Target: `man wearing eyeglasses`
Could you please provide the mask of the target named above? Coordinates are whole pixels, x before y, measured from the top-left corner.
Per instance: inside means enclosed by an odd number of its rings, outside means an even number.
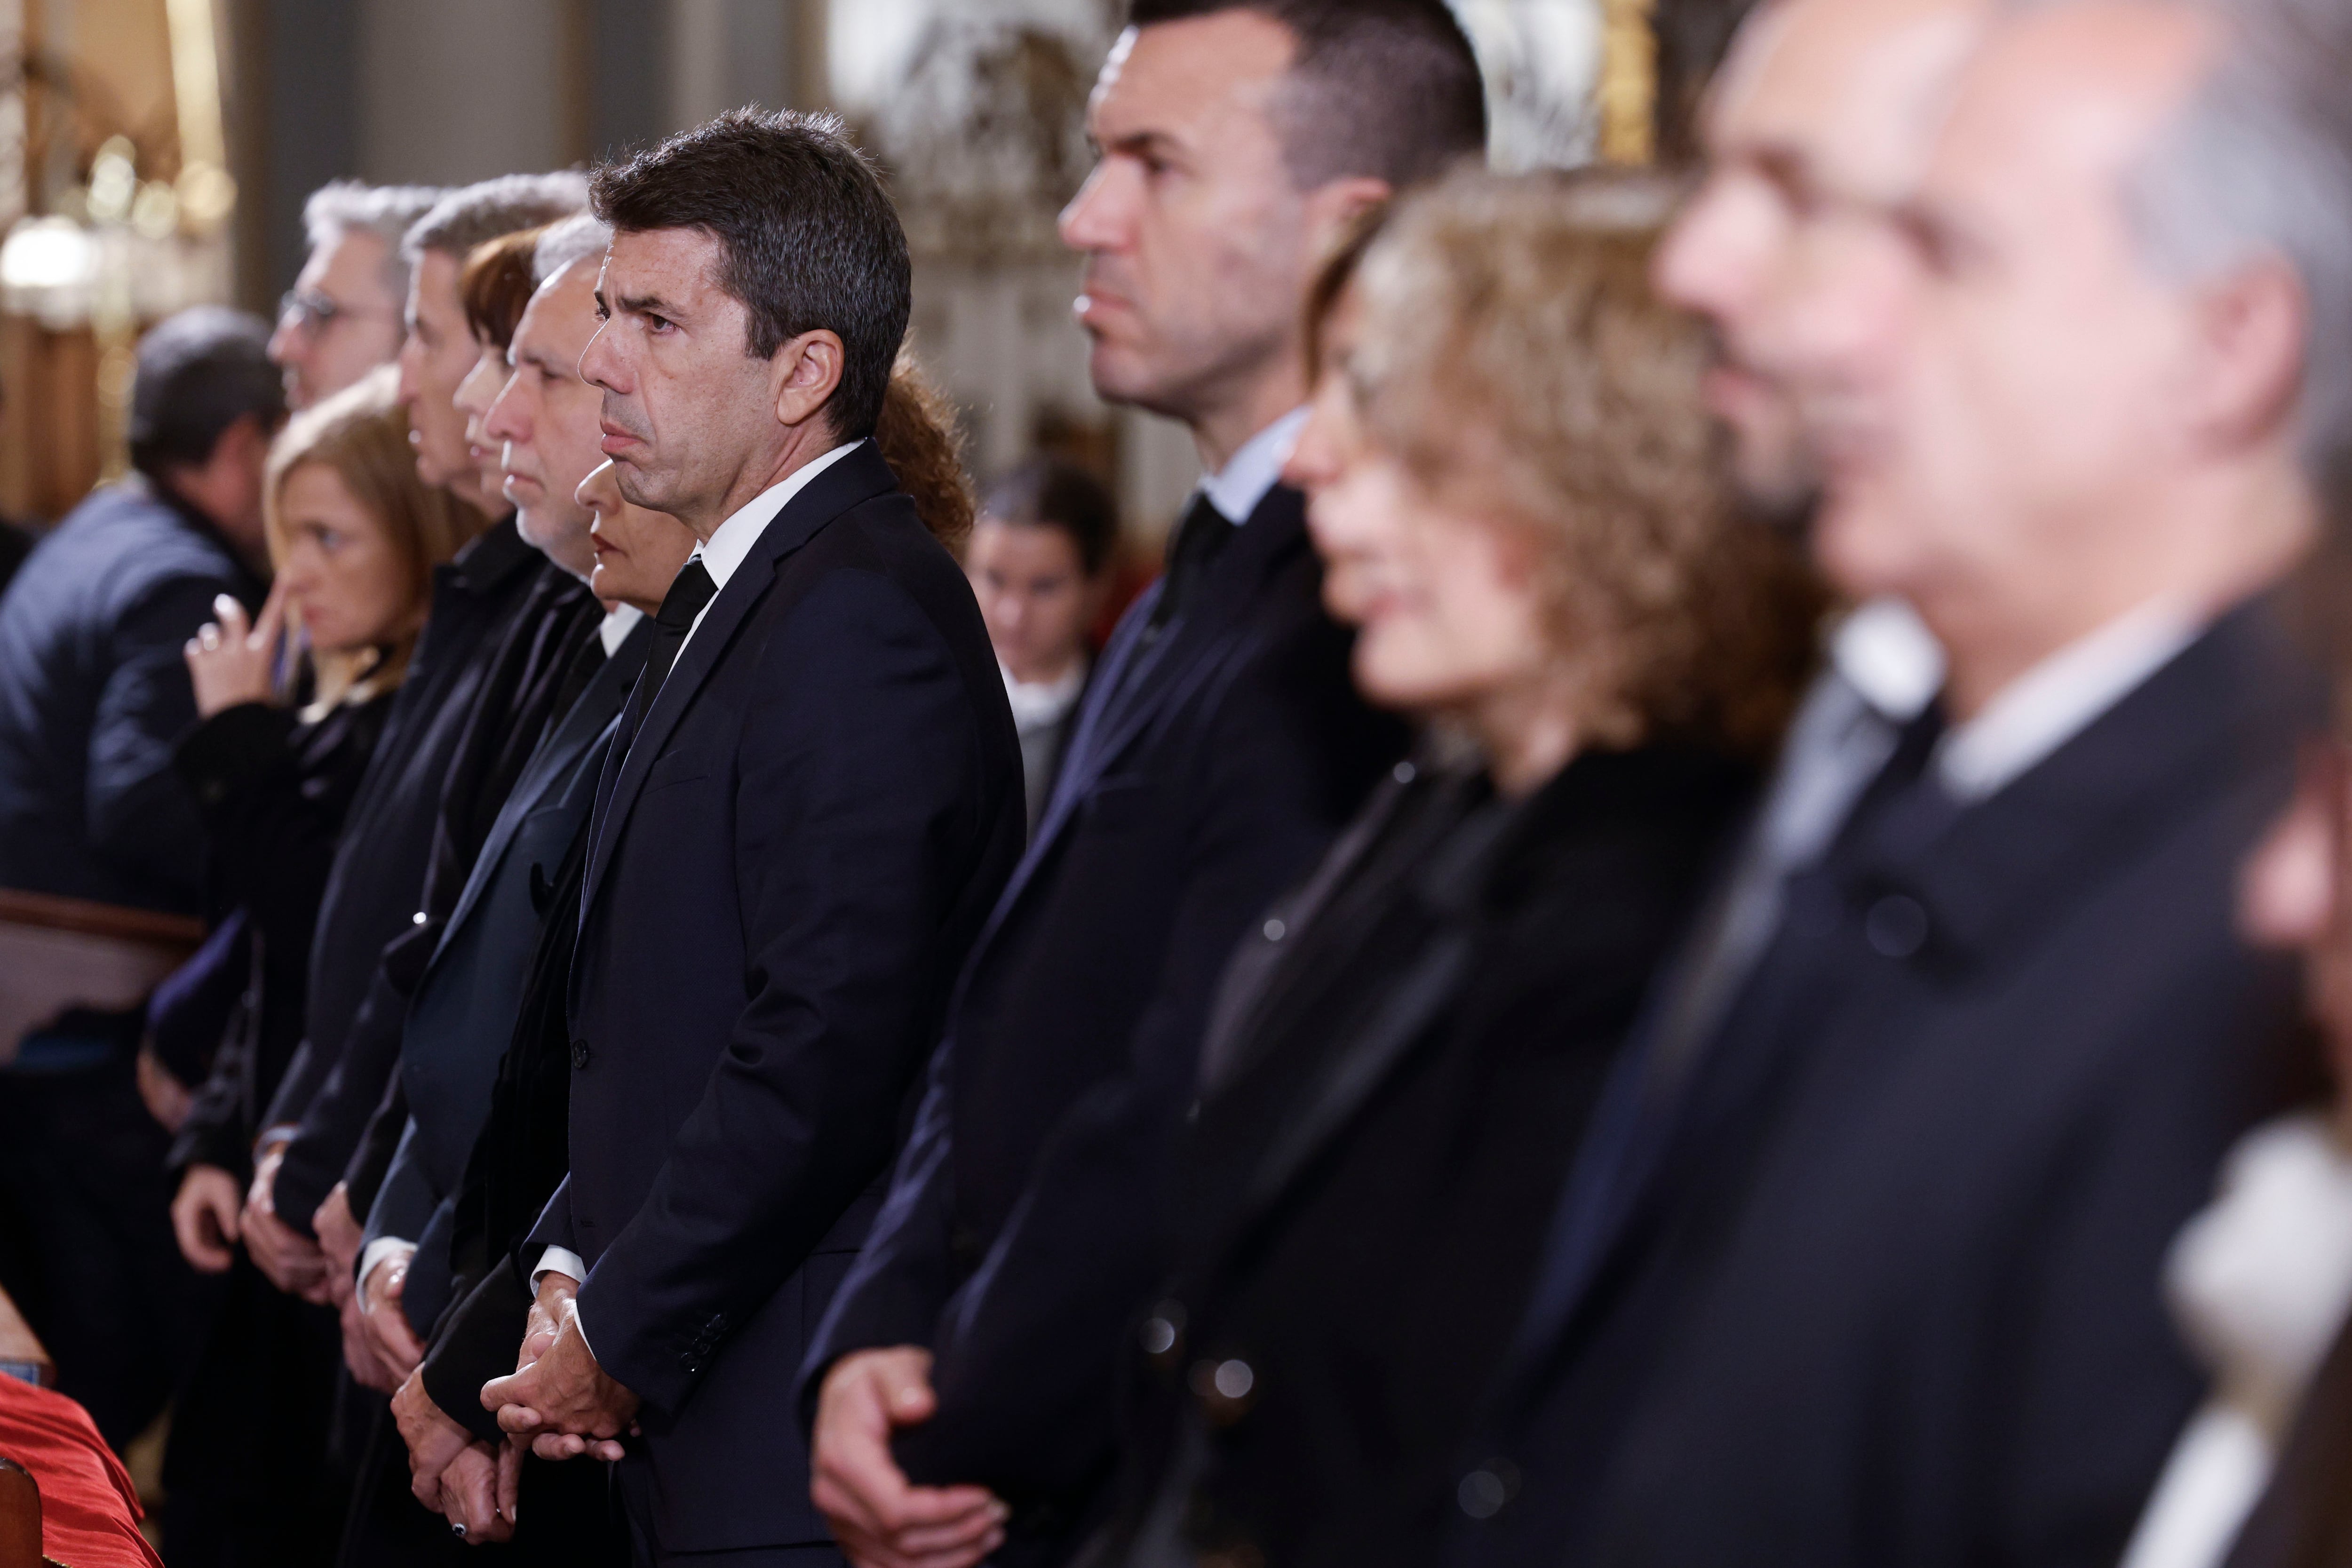
[[[298,410],[347,387],[397,354],[404,336],[403,310],[409,285],[409,265],[399,247],[404,234],[445,193],[428,186],[368,186],[353,181],[335,181],[310,194],[303,214],[310,251],[294,287],[283,298],[268,353],[283,374],[288,403]]]

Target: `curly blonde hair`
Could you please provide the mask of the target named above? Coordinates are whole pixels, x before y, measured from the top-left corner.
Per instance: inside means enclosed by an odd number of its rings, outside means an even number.
[[[1620,747],[1679,737],[1761,755],[1777,743],[1814,654],[1822,595],[1790,540],[1738,513],[1718,432],[1700,397],[1710,354],[1702,326],[1656,296],[1649,269],[1667,204],[1654,182],[1622,175],[1462,172],[1399,202],[1361,253],[1351,279],[1361,323],[1347,365],[1370,430],[1437,493],[1528,533],[1557,655],[1579,692],[1585,731],[1596,743]]]

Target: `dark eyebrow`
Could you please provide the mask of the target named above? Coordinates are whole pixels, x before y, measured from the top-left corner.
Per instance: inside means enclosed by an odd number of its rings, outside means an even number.
[[[652,295],[621,296],[615,308],[622,312],[635,315],[656,314],[676,319],[678,312],[659,296]]]
[[[514,351],[516,362],[526,363],[545,374],[564,375],[577,378],[576,365],[568,365],[542,349],[525,350],[518,349]]]
[[[1181,143],[1166,132],[1153,130],[1143,130],[1121,135],[1103,144],[1105,152],[1113,154],[1145,157],[1157,154],[1162,157],[1182,152]]]

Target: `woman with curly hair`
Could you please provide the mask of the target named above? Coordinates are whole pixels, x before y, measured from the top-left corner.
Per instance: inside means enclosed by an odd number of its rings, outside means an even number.
[[[1338,257],[1309,296],[1317,392],[1289,475],[1305,489],[1329,608],[1358,629],[1352,668],[1367,697],[1415,719],[1423,739],[1305,887],[1272,910],[1230,965],[1203,1051],[1203,1097],[1179,1158],[1180,1268],[1141,1331],[1119,1550],[1137,1560],[1367,1566],[1430,1563],[1454,1503],[1455,1452],[1531,1289],[1542,1234],[1602,1079],[1777,740],[1809,659],[1819,599],[1785,540],[1736,514],[1699,391],[1707,353],[1699,326],[1656,299],[1647,278],[1654,230],[1613,212],[1605,190],[1559,176],[1458,175],[1402,203],[1377,236]]]

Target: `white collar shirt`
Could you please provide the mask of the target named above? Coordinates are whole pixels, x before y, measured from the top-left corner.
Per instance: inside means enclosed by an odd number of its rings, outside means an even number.
[[[2199,619],[2165,600],[2143,604],[2046,658],[2004,689],[1973,718],[1953,728],[1939,741],[1931,764],[1940,784],[1958,802],[1971,804],[1987,799],[2066,744],[2186,647],[2202,629]]]
[[[1309,410],[1303,406],[1288,412],[1255,434],[1232,455],[1223,468],[1202,481],[1200,489],[1218,512],[1236,526],[1244,524],[1277,483],[1303,430]]]
[[[614,657],[646,613],[635,606],[625,603],[616,605],[606,613],[598,628],[598,636],[607,659]]]
[[[694,552],[710,576],[716,590],[722,591],[772,522],[797,494],[826,469],[864,443],[860,439],[835,447],[762,491],[729,516]],[[697,616],[680,651],[709,612],[708,603]]]

